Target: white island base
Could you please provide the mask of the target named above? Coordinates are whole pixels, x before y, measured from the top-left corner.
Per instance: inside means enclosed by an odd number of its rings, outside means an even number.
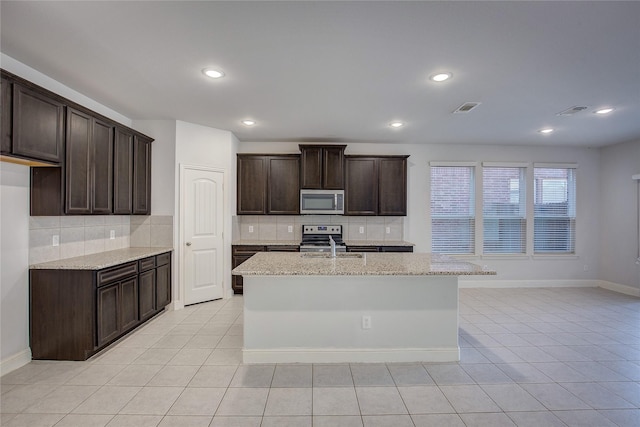
[[[394,275],[368,276],[339,275],[321,276],[289,275],[283,276],[256,275],[244,277],[244,338],[243,363],[283,363],[384,362],[442,362],[459,360],[458,331],[458,275],[414,275],[402,276]],[[363,329],[365,317],[370,317],[370,329]]]

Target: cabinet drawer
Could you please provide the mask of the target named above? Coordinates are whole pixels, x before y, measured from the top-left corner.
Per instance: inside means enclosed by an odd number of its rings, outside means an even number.
[[[168,253],[161,254],[156,256],[156,265],[159,266],[167,264],[171,261],[171,254],[170,252]]]
[[[120,265],[99,271],[97,274],[97,285],[100,286],[119,280],[138,273],[138,262],[134,261],[126,264]]]
[[[142,272],[156,267],[156,257],[152,256],[153,257],[150,257],[139,260],[139,271]]]
[[[233,255],[253,255],[258,252],[262,252],[266,251],[264,246],[249,245],[238,245],[232,247],[232,251]]]

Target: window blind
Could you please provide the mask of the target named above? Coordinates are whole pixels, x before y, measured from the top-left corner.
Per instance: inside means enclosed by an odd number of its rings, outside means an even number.
[[[535,167],[534,172],[534,253],[575,253],[576,187],[575,168],[565,168]]]
[[[460,254],[471,254],[475,252],[475,205],[474,182],[474,166],[431,166],[431,210],[432,232],[432,251],[437,253]]]
[[[525,167],[483,167],[483,254],[522,254],[526,252],[526,228]]]

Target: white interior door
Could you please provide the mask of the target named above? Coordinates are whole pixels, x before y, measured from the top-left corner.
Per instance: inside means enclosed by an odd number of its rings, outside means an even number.
[[[223,223],[224,208],[223,203],[223,172],[198,167],[184,166],[182,172],[182,200],[183,206],[181,218],[182,226],[182,239],[184,294],[185,305],[193,304],[223,297]]]

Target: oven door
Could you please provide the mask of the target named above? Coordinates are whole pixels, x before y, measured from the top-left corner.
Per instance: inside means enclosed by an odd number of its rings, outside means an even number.
[[[300,193],[300,214],[333,214],[335,215],[344,213],[344,190],[307,190],[303,189]]]

